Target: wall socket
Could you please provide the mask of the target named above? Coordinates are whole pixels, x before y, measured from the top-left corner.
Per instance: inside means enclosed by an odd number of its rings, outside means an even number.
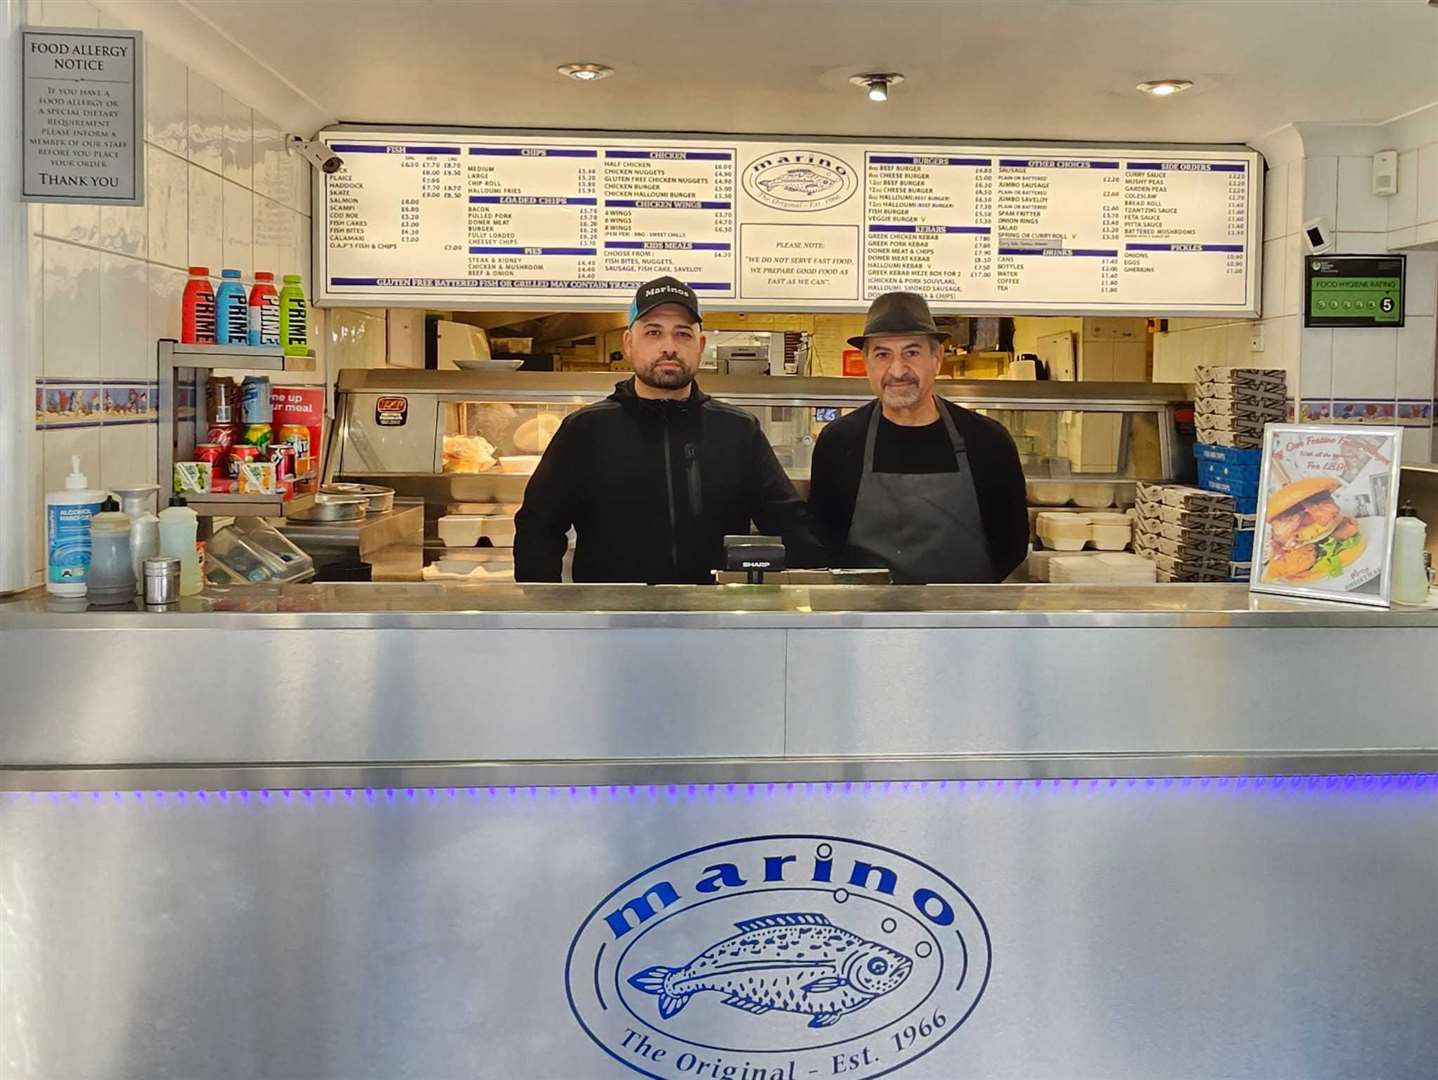
[[[1250,352],[1255,353],[1262,353],[1265,349],[1265,338],[1264,327],[1262,323],[1256,323],[1252,326],[1250,341]]]

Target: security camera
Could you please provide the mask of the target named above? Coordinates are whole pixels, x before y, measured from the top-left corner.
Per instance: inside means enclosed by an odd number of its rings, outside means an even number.
[[[325,143],[319,140],[308,140],[292,134],[288,139],[288,148],[291,153],[296,153],[302,156],[315,168],[327,175],[337,172],[344,164],[343,159],[338,155]]]

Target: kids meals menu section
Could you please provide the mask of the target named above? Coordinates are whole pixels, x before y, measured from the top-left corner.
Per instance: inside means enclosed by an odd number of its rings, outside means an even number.
[[[875,295],[895,289],[915,289],[943,311],[1026,313],[1110,312],[1155,315],[1252,315],[1258,310],[1262,158],[1246,148],[1043,148],[859,143],[817,140],[759,141],[722,136],[670,137],[507,134],[489,131],[420,134],[366,129],[322,133],[345,166],[324,179],[316,221],[320,303],[568,309],[611,307],[644,281],[666,273],[683,279],[715,309],[862,310]]]

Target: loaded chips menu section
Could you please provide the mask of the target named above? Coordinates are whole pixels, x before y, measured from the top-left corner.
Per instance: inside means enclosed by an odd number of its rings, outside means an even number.
[[[834,142],[775,143],[725,137],[668,138],[466,132],[422,135],[365,129],[323,134],[346,165],[324,181],[316,227],[321,302],[568,308],[611,306],[649,278],[669,273],[690,283],[714,308],[862,310],[875,295],[898,288],[920,291],[941,311],[1022,313],[1111,312],[1156,315],[1249,315],[1257,312],[1262,159],[1249,149],[1059,149]]]

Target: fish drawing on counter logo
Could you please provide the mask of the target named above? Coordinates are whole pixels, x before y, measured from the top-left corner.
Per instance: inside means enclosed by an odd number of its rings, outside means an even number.
[[[897,951],[833,925],[824,915],[809,913],[783,913],[736,923],[739,934],[719,941],[681,967],[651,966],[628,978],[631,986],[657,997],[660,1016],[667,1020],[676,1015],[696,992],[713,991],[725,994],[722,1004],[756,1015],[778,1010],[810,1016],[809,1028],[825,1028],[901,986],[910,974],[914,962]]]
[[[767,192],[786,191],[807,195],[812,195],[833,187],[840,183],[839,179],[824,175],[809,168],[794,168],[772,179],[758,181],[758,185]]]

